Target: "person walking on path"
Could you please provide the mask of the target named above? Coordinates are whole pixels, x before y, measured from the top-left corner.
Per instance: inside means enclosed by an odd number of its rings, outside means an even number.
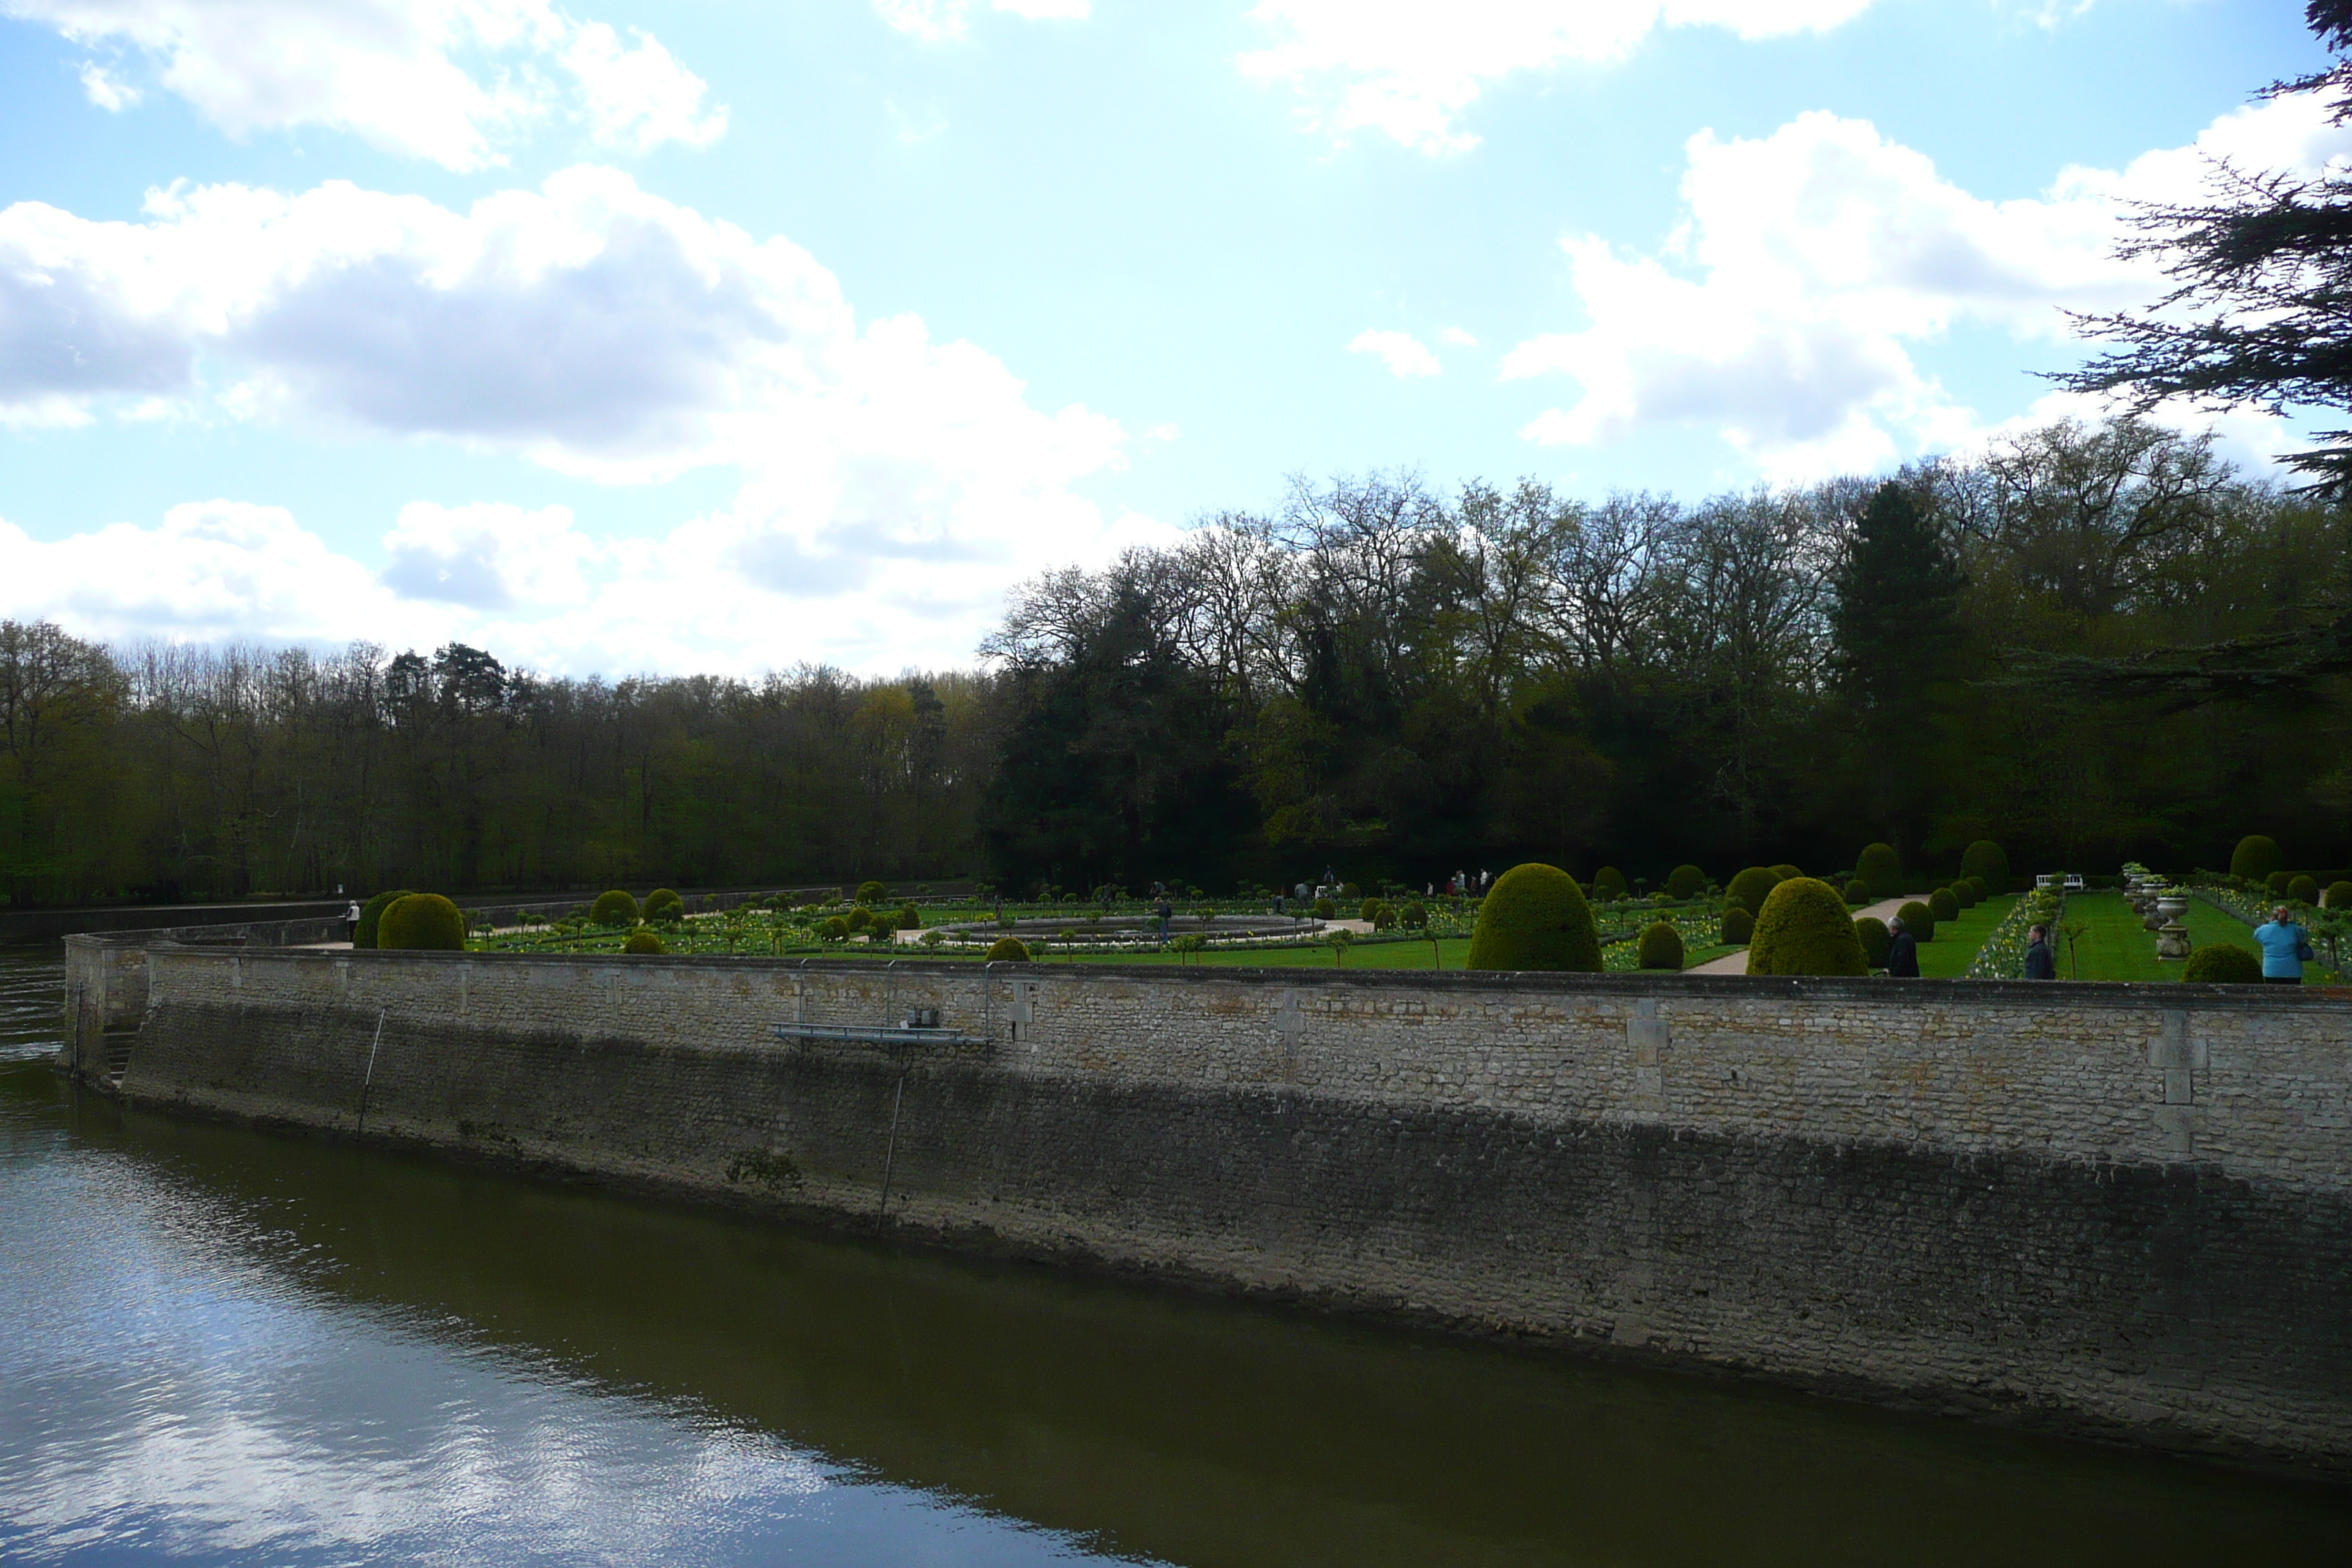
[[[2054,980],[2056,976],[2054,954],[2049,943],[2049,932],[2046,925],[2037,924],[2029,929],[2029,944],[2024,956],[2024,978],[2031,980]]]
[[[1153,906],[1153,916],[1157,923],[1158,938],[1160,944],[1164,946],[1168,940],[1171,921],[1172,917],[1172,904],[1164,894],[1157,899]]]
[[[2275,907],[2272,920],[2252,933],[2263,952],[2263,972],[2265,984],[2302,984],[2303,964],[2315,957],[2305,929],[2294,920],[2287,905]]]
[[[1920,976],[1916,939],[1907,932],[1899,916],[1888,921],[1891,937],[1887,957],[1887,972],[1890,976],[1900,978],[1916,978]]]
[[[356,931],[362,916],[362,906],[355,900],[352,900],[343,919],[346,928],[345,941],[355,942]]]

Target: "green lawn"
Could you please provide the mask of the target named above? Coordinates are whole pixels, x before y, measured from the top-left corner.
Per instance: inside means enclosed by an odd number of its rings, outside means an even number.
[[[1046,950],[1037,961],[1051,963],[1176,965],[1180,963],[1213,967],[1335,967],[1333,950],[1327,946],[1209,951],[1190,954],[1148,950],[1130,952],[1065,954]],[[1383,942],[1349,946],[1337,967],[1463,970],[1470,942],[1466,937],[1449,937],[1433,945],[1427,942]],[[888,957],[978,960],[978,953],[941,952],[911,944],[888,952]],[[1685,967],[1696,966],[1736,950],[1716,945],[1688,949]],[[826,953],[826,957],[883,957],[884,951],[846,950]]]
[[[2072,956],[2063,937],[2056,946],[2061,977],[2104,981],[2179,981],[2183,963],[2159,962],[2155,955],[2156,934],[2146,931],[2119,892],[2105,891],[2074,895],[2067,900],[2061,924],[2086,928],[2073,945]],[[2227,942],[2258,952],[2250,927],[2200,900],[2191,898],[2183,918],[2195,947]]]
[[[1922,977],[1958,978],[1964,974],[1991,932],[2018,900],[2014,894],[1989,898],[1971,909],[1962,910],[1955,921],[1937,921],[1935,940],[1917,948]]]

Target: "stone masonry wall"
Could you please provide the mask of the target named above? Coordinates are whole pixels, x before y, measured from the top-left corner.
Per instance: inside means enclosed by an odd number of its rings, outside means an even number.
[[[291,952],[146,948],[143,1019],[121,1090],[131,1101],[402,1140],[844,1223],[887,1222],[942,1238],[1412,1314],[1472,1329],[1569,1341],[2352,1471],[2352,1012],[2332,996],[2188,987],[1024,966]],[[777,1024],[871,1028],[920,1005],[975,1043],[918,1048],[774,1037]]]

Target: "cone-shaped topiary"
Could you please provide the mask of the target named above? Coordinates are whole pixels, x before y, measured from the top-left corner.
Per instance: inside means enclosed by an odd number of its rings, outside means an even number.
[[[869,907],[887,899],[888,892],[887,885],[877,879],[867,879],[857,886],[854,901]]]
[[[1845,900],[1850,906],[1857,906],[1870,902],[1872,896],[1868,884],[1858,877],[1847,883],[1843,890]]]
[[[624,889],[611,889],[602,894],[594,900],[590,912],[591,922],[600,926],[633,926],[639,921],[639,910],[635,899]]]
[[[2263,882],[2273,872],[2284,868],[2284,855],[2275,840],[2264,836],[2253,835],[2242,838],[2232,852],[2229,873],[2233,877]]]
[[[1590,905],[1567,873],[1547,864],[1527,863],[1514,868],[1496,879],[1481,905],[1465,966],[1470,970],[1599,972],[1603,968],[1597,931]]]
[[[1614,866],[1604,866],[1596,872],[1591,881],[1591,897],[1600,901],[1619,901],[1628,897],[1629,886],[1622,872]]]
[[[1696,897],[1706,889],[1707,879],[1704,872],[1695,865],[1685,864],[1675,868],[1668,876],[1665,891],[1675,900],[1685,900]]]
[[[1874,899],[1884,899],[1896,896],[1904,891],[1904,873],[1899,856],[1892,847],[1882,842],[1870,844],[1861,852],[1856,864],[1856,878],[1865,884]]]
[[[1752,914],[1759,913],[1766,898],[1781,879],[1770,868],[1751,867],[1744,869],[1734,877],[1727,890],[1727,902],[1744,907]]]
[[[1755,917],[1744,907],[1734,904],[1727,907],[1722,922],[1722,942],[1727,945],[1744,945],[1751,940]]]
[[[1906,931],[1916,942],[1925,943],[1934,941],[1937,922],[1935,912],[1928,904],[1916,900],[1904,902],[1896,913]]]
[[[2186,962],[2181,977],[2186,982],[2217,984],[2262,984],[2263,980],[2261,961],[2252,951],[2232,943],[2221,942],[2198,948]]]
[[[1961,872],[1964,877],[1979,879],[1983,882],[1986,894],[2008,889],[2011,872],[2008,858],[2001,846],[1991,840],[1981,839],[1970,843],[1964,850],[1961,860]]]
[[[363,907],[353,937],[353,948],[358,949],[373,949],[379,946],[379,929],[383,911],[398,900],[411,896],[410,889],[391,891],[380,892],[370,899]]]
[[[660,955],[667,951],[661,937],[652,930],[641,927],[631,931],[624,941],[622,951],[625,954]]]
[[[985,954],[987,962],[1031,963],[1031,954],[1025,943],[1017,937],[1003,935],[992,943]]]
[[[1863,949],[1867,964],[1874,970],[1885,968],[1892,938],[1891,933],[1885,922],[1874,917],[1864,916],[1854,921],[1857,938]]]
[[[658,918],[655,911],[664,907],[675,907],[683,911],[683,899],[676,891],[668,889],[656,889],[647,895],[642,905],[642,917],[648,921]]]
[[[1748,957],[1748,973],[1756,974],[1864,975],[1869,972],[1853,921],[1838,890],[1819,879],[1798,877],[1783,880],[1773,889],[1759,914]]]
[[[2319,889],[2315,879],[2307,875],[2297,875],[2288,883],[2287,897],[2305,903],[2317,903],[2319,895]]]
[[[1638,965],[1641,969],[1678,972],[1684,967],[1685,945],[1679,931],[1669,921],[1659,921],[1645,928],[1640,935],[1637,951]]]
[[[2325,905],[2331,910],[2341,910],[2352,907],[2352,880],[2340,879],[2330,884],[2325,894]]]
[[[378,947],[391,950],[464,952],[466,925],[464,915],[451,900],[438,894],[413,893],[397,900],[383,911],[377,932]]]
[[[1932,892],[1927,901],[1931,912],[1937,922],[1950,922],[1958,920],[1960,910],[1957,898],[1948,887]]]

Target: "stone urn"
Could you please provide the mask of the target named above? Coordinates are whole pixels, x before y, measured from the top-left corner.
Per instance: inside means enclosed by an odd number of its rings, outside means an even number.
[[[2152,932],[2160,930],[2167,918],[2163,911],[2164,899],[2168,896],[2159,888],[2151,888],[2144,891],[2138,907],[2144,929]]]
[[[2166,923],[2178,923],[2186,911],[2189,900],[2186,895],[2176,889],[2163,892],[2157,900],[2157,908]]]
[[[2157,955],[2162,961],[2186,961],[2192,950],[2192,942],[2187,928],[2176,918],[2168,921],[2158,929]]]

